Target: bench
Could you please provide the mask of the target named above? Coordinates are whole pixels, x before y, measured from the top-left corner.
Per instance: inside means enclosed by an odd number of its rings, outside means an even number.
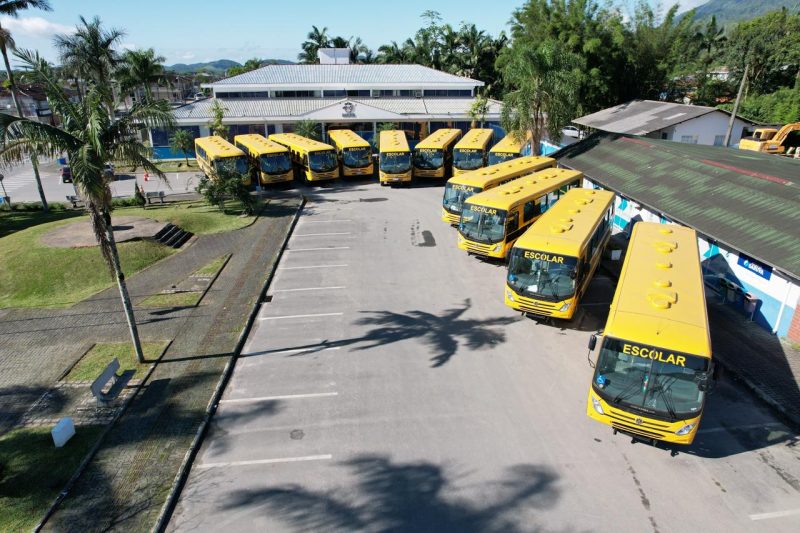
[[[115,387],[118,377],[117,372],[120,367],[118,359],[114,358],[106,367],[102,373],[94,381],[91,386],[91,391],[97,402],[97,407],[109,407],[111,403],[120,393],[122,387]],[[113,383],[108,393],[104,393],[103,390],[109,382]]]
[[[78,208],[78,203],[83,204],[83,201],[79,196],[75,195],[66,195],[66,200],[71,203],[74,209]]]
[[[158,191],[154,192],[146,192],[145,197],[147,204],[151,204],[155,198],[159,199],[160,203],[164,204],[164,198],[165,196],[164,191]]]

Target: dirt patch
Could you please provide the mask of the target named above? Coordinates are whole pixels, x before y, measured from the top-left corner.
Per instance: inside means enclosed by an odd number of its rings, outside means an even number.
[[[42,236],[40,241],[46,246],[62,248],[75,248],[96,246],[97,244],[89,219],[85,219],[57,227]],[[167,223],[154,220],[149,218],[139,217],[122,216],[112,218],[115,239],[118,243],[137,239],[150,238],[154,237]]]

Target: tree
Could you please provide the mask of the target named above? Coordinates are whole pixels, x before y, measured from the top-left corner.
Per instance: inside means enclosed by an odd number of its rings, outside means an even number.
[[[145,98],[152,99],[151,85],[163,83],[166,79],[163,63],[166,58],[156,55],[154,49],[150,48],[146,50],[129,50],[124,53],[116,69],[115,76],[122,90],[126,92],[135,89],[142,89]]]
[[[95,92],[99,94],[110,115],[114,115],[114,99],[112,79],[112,74],[121,60],[115,48],[125,34],[122,30],[114,29],[107,30],[102,27],[102,23],[99,17],[95,17],[89,22],[82,16],[74,34],[65,34],[55,35],[54,44],[59,53],[61,63],[75,72],[82,78],[95,86]]]
[[[62,126],[58,127],[0,112],[0,162],[17,163],[37,149],[50,156],[66,152],[70,161],[74,183],[84,201],[101,252],[118,287],[135,351],[140,362],[144,361],[133,309],[116,246],[111,218],[111,194],[108,179],[103,170],[106,164],[113,161],[136,167],[140,166],[150,173],[166,179],[162,171],[148,159],[149,150],[135,135],[141,125],[149,127],[172,128],[175,124],[167,102],[137,102],[126,116],[118,119],[108,114],[105,106],[108,90],[98,79],[92,80],[83,100],[78,105],[71,101],[58,82],[58,77],[47,62],[36,53],[18,50],[15,54],[34,80],[44,88],[51,108],[61,119]]]
[[[8,57],[8,50],[15,50],[16,46],[11,33],[0,25],[0,50],[2,54],[7,75],[8,84],[19,117],[24,117],[23,110],[19,98],[18,91]],[[16,18],[20,11],[32,8],[48,11],[53,10],[47,0],[0,0],[0,14]],[[31,151],[30,158],[36,183],[44,212],[48,212],[49,208],[42,185],[39,169],[37,151]]]
[[[170,149],[174,152],[183,154],[185,158],[186,166],[189,167],[188,157],[188,153],[192,151],[194,142],[193,138],[189,131],[184,129],[176,129],[173,135],[170,139]]]
[[[301,120],[295,125],[294,132],[298,135],[311,139],[320,140],[320,128],[319,123],[309,120]]]
[[[488,112],[489,106],[488,98],[482,94],[478,94],[478,95],[473,102],[468,112],[473,121],[478,122],[480,128],[484,128],[485,117]]]
[[[211,110],[212,114],[212,118],[208,125],[211,131],[212,135],[214,135],[227,139],[229,134],[229,127],[223,123],[224,113],[227,109],[223,107],[218,99],[214,98],[213,101]]]
[[[196,191],[203,196],[206,201],[210,204],[218,207],[221,212],[225,212],[225,203],[228,198],[236,199],[242,204],[244,213],[250,215],[255,211],[256,202],[244,182],[247,176],[227,170],[222,170],[211,178],[204,176],[198,185]]]
[[[327,33],[327,27],[323,27],[320,31],[316,26],[312,26],[312,31],[307,34],[307,40],[302,43],[301,47],[303,51],[298,55],[298,59],[301,63],[310,64],[318,62],[318,55],[317,53],[320,48],[325,48],[330,47],[331,41]]]
[[[230,77],[234,76],[255,70],[261,67],[263,62],[260,58],[253,58],[248,60],[247,60],[243,66],[238,66],[232,67],[226,72],[226,76]]]
[[[376,130],[375,134],[373,138],[373,144],[376,150],[380,150],[380,136],[381,132],[386,131],[391,131],[397,129],[397,123],[383,122],[385,123],[378,123],[376,126]]]
[[[504,98],[501,119],[504,128],[516,136],[522,138],[530,135],[533,143],[534,153],[538,153],[539,145],[545,130],[554,136],[560,136],[561,129],[570,122],[575,115],[580,86],[582,63],[581,58],[570,52],[560,43],[549,38],[536,46],[515,43],[510,50],[503,72],[504,81],[510,90]]]
[[[377,63],[389,64],[406,63],[408,62],[405,50],[395,41],[391,41],[389,45],[381,45],[378,49]]]

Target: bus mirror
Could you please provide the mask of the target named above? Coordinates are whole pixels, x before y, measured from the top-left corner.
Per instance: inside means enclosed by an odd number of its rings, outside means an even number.
[[[590,337],[588,344],[588,348],[590,352],[594,350],[596,346],[597,340],[597,336],[593,333]]]
[[[569,275],[570,279],[574,279],[573,280],[577,278],[577,269],[574,269],[570,271]]]

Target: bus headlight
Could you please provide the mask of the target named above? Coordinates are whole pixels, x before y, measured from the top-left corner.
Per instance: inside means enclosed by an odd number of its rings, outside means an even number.
[[[510,289],[506,289],[506,295],[509,300],[513,302],[515,301],[514,297],[514,293]]]
[[[571,304],[571,302],[567,302],[558,310],[561,312],[565,312],[570,308]]]
[[[601,415],[604,415],[604,411],[601,404],[600,400],[593,395],[592,394],[591,398],[593,406],[596,412]]]
[[[500,251],[502,247],[502,243],[498,243],[500,244],[497,244],[491,248],[491,252],[495,252],[495,253]]]
[[[689,433],[693,430],[696,425],[696,421],[695,423],[688,424],[679,429],[679,430],[674,433],[679,436],[683,436]]]

